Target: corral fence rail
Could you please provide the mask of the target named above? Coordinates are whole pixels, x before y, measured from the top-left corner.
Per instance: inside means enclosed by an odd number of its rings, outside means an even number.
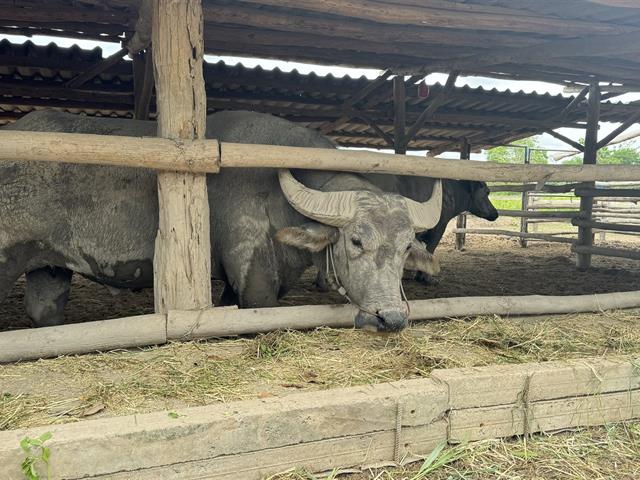
[[[617,257],[631,259],[640,259],[640,251],[628,248],[620,248],[605,245],[581,245],[577,237],[580,229],[590,229],[593,243],[596,237],[603,244],[607,241],[607,233],[635,236],[640,235],[640,182],[629,176],[628,180],[606,181],[602,178],[591,185],[583,183],[499,183],[490,185],[491,193],[511,192],[521,194],[521,209],[499,209],[500,216],[520,219],[519,231],[491,228],[456,228],[452,231],[457,235],[456,248],[465,245],[458,240],[468,234],[483,235],[492,235],[518,239],[521,246],[525,249],[530,241],[571,244],[573,253]],[[566,228],[555,231],[538,232],[540,224],[569,225],[579,227],[578,231]],[[584,198],[592,200],[593,206],[590,213],[581,210],[581,203]],[[525,166],[530,164],[531,148],[514,145],[509,146],[524,149]]]

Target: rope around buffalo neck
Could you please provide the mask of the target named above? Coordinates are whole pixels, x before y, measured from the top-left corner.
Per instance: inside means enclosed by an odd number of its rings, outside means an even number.
[[[379,315],[363,307],[354,301],[348,296],[346,288],[341,283],[336,270],[334,257],[333,244],[329,244],[325,250],[325,254],[326,279],[332,281],[332,288],[345,298],[348,302],[367,314],[377,317],[379,317]],[[410,316],[411,311],[409,302],[407,298],[403,287],[402,276],[399,283],[402,299],[407,308],[407,315]],[[333,281],[331,278],[333,275]],[[347,266],[348,264],[348,258],[347,261]]]

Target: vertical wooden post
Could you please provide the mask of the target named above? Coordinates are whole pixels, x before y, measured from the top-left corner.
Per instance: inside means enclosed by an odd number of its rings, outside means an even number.
[[[145,51],[138,52],[133,57],[134,97],[135,106],[134,107],[134,118],[138,120],[147,120],[149,117],[150,105],[154,82],[153,64],[152,55],[152,50],[149,46]]]
[[[394,150],[396,154],[406,154],[407,146],[405,142],[406,118],[406,112],[405,89],[404,76],[398,75],[393,78],[394,98]]]
[[[586,132],[583,164],[597,164],[598,140],[598,132],[600,113],[600,101],[601,101],[600,88],[597,79],[591,82],[589,90],[589,99],[588,118]],[[581,197],[580,204],[580,218],[591,221],[593,209],[593,197]],[[592,228],[588,227],[579,227],[577,245],[590,247],[593,246],[593,237]],[[591,265],[591,254],[583,253],[577,253],[577,267],[580,269],[588,269]],[[587,187],[595,187],[595,182],[588,182],[583,185]]]
[[[471,146],[465,137],[461,146],[460,158],[463,160],[470,160]],[[466,237],[466,233],[455,233],[455,246],[456,250],[462,251],[465,249]],[[462,212],[457,218],[456,223],[456,227],[459,229],[466,229],[467,221],[467,214]]]
[[[522,210],[526,212],[529,207],[529,193],[525,188],[522,193]],[[526,217],[522,217],[520,221],[520,233],[528,233],[528,220]],[[525,145],[524,150],[524,164],[530,164],[531,156],[531,151],[529,147]],[[526,238],[523,237],[519,239],[520,246],[527,249],[528,243]]]
[[[207,194],[206,175],[201,175],[166,172],[158,172],[159,228],[155,247],[154,270],[155,308],[157,313],[164,313],[171,309],[200,309],[211,305],[211,259],[209,206]],[[154,5],[152,40],[158,115],[158,136],[175,140],[204,138],[206,123],[206,98],[203,74],[203,17],[201,0],[155,0]]]

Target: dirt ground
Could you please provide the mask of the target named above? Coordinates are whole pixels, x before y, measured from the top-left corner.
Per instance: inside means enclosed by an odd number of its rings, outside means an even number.
[[[638,312],[606,312],[589,314],[517,318],[483,317],[418,323],[400,335],[383,336],[352,330],[319,329],[312,332],[277,332],[245,338],[185,343],[128,351],[54,359],[0,367],[0,429],[73,421],[88,415],[118,415],[283,394],[302,389],[323,389],[427,376],[432,369],[508,363],[532,362],[606,355],[640,355],[640,331],[637,327]],[[453,235],[448,235],[438,251],[442,265],[441,283],[428,288],[408,278],[405,282],[407,295],[411,299],[473,295],[576,294],[634,290],[640,287],[640,264],[622,259],[594,258],[594,269],[587,274],[577,271],[567,245],[535,243],[523,250],[515,240],[470,235],[465,253],[453,249]],[[130,316],[152,312],[152,291],[126,292],[113,297],[106,288],[77,277],[74,281],[67,317],[74,322]],[[319,293],[312,285],[313,274],[310,270],[281,304],[337,303],[343,301],[336,293]],[[4,328],[19,328],[29,325],[22,304],[24,283],[19,283],[0,308]]]
[[[640,353],[639,311],[629,311],[518,318],[482,317],[420,322],[398,335],[374,335],[357,330],[320,328],[310,332],[285,331],[241,338],[169,344],[165,346],[68,357],[0,366],[0,430],[73,422],[83,419],[164,410],[179,413],[184,408],[212,403],[284,395],[305,390],[317,390],[429,376],[433,369],[606,356],[637,358]],[[346,478],[398,480],[461,479],[636,479],[640,473],[640,428],[637,422],[551,436],[537,435],[528,439],[494,440],[443,450],[432,468],[419,463],[400,469],[369,470]],[[453,249],[453,234],[447,235],[437,251],[443,267],[439,286],[426,287],[406,278],[404,287],[410,299],[474,295],[577,294],[635,290],[640,287],[640,261],[594,257],[594,268],[588,273],[578,272],[568,245],[535,243],[523,250],[515,240],[485,236],[469,236],[465,253]],[[67,313],[69,321],[78,322],[151,313],[153,306],[152,291],[124,292],[114,297],[105,288],[76,276]],[[29,326],[22,304],[24,283],[20,281],[0,308],[0,330]],[[335,293],[319,293],[312,285],[314,273],[310,270],[281,304],[286,305],[342,302]],[[295,480],[320,478],[301,469],[272,479]],[[626,248],[640,247],[632,237],[620,238]],[[514,227],[506,221],[499,228]]]
[[[635,290],[640,288],[640,262],[617,258],[593,257],[593,268],[588,273],[580,272],[575,268],[575,258],[568,245],[533,242],[525,250],[518,245],[517,240],[491,236],[467,235],[467,248],[463,253],[454,249],[454,234],[448,233],[436,252],[442,268],[440,285],[427,287],[406,276],[404,286],[408,299],[423,299],[443,297],[534,294],[565,295]],[[153,313],[153,294],[151,290],[136,292],[123,291],[115,296],[104,287],[75,275],[70,298],[66,311],[67,320],[74,323]],[[339,294],[319,292],[313,285],[315,273],[311,268],[281,302],[282,305],[294,305],[344,303]],[[0,330],[28,327],[30,322],[23,308],[24,281],[20,280],[0,307]],[[629,248],[640,248],[640,237],[611,236],[608,245]],[[473,218],[469,227],[513,228],[513,220],[507,219],[491,224]],[[217,282],[213,289],[219,294],[223,288]]]

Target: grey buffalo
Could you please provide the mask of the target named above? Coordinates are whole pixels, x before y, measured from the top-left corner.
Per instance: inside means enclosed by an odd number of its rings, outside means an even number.
[[[403,267],[435,275],[439,266],[431,254],[415,239],[415,233],[433,228],[439,222],[443,189],[438,181],[430,198],[420,202],[396,193],[388,193],[362,176],[348,173],[262,169],[226,169],[207,178],[210,211],[213,277],[225,281],[224,301],[246,307],[272,307],[312,263],[324,271],[328,258],[335,278],[358,309],[355,326],[391,332],[406,327],[408,314],[400,289]],[[138,289],[152,286],[152,261],[158,221],[158,203],[155,171],[141,169],[33,162],[7,162],[0,164],[0,302],[21,274],[27,273],[26,309],[36,325],[60,324],[73,272],[113,288]],[[334,148],[330,141],[316,132],[272,116],[250,112],[221,112],[207,117],[207,137],[232,142],[326,148]],[[8,128],[16,130],[154,136],[156,127],[153,122],[91,118],[54,112],[32,112]]]

